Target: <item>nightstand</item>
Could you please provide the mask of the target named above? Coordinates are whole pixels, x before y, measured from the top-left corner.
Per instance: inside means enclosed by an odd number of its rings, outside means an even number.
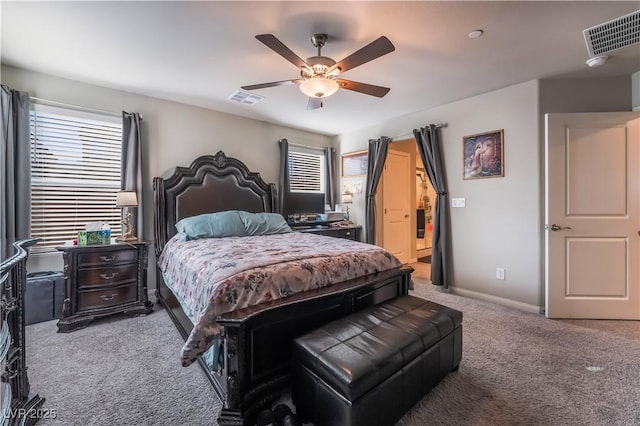
[[[304,229],[298,230],[301,232],[308,232],[332,237],[348,239],[356,241],[360,241],[360,234],[362,227],[360,226],[342,226],[340,227],[315,227]]]
[[[58,332],[69,332],[85,327],[95,319],[118,313],[122,313],[132,316],[151,313],[153,304],[148,301],[146,278],[149,242],[134,241],[104,245],[72,246],[57,247],[63,252],[64,266],[65,292],[62,313],[62,318],[57,322]]]

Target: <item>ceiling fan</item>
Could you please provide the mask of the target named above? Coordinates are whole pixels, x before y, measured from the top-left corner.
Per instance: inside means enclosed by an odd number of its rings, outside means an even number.
[[[390,88],[337,78],[342,73],[372,60],[394,51],[395,47],[386,37],[382,36],[338,62],[321,54],[321,50],[329,37],[325,34],[314,34],[311,38],[311,42],[317,49],[317,56],[313,56],[304,60],[299,57],[272,34],[261,34],[254,37],[300,69],[301,78],[252,85],[242,86],[243,90],[252,90],[278,86],[298,84],[301,91],[310,98],[306,109],[317,109],[323,106],[323,99],[333,94],[340,88],[346,89],[381,98],[389,92]]]

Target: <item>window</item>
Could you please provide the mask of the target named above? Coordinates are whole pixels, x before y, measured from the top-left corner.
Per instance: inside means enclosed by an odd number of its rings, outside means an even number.
[[[108,222],[113,236],[121,235],[121,210],[115,206],[116,194],[120,189],[122,124],[119,118],[35,105],[30,117],[31,155],[31,194],[32,200],[31,237],[43,239],[34,249],[38,251],[50,251],[70,240],[77,238],[77,232],[85,229],[85,225],[90,222]]]
[[[295,192],[309,192],[324,193],[325,181],[325,160],[324,153],[320,153],[309,150],[304,150],[296,147],[296,151],[289,150],[288,162],[290,181],[290,191]]]

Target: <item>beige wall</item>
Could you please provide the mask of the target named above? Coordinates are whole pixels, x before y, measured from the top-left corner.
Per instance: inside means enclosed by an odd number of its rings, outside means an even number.
[[[449,126],[441,130],[449,197],[466,198],[466,208],[451,208],[453,287],[455,291],[498,301],[534,311],[544,305],[544,222],[544,126],[544,112],[572,112],[629,110],[631,105],[631,79],[626,77],[603,79],[530,81],[428,110],[391,119],[375,126],[341,135],[339,139],[341,153],[367,149],[368,140],[382,135],[405,138],[413,129],[433,123],[447,122]],[[462,136],[504,128],[505,142],[505,177],[464,181],[462,165]],[[364,224],[364,202],[362,197],[353,207],[355,222]],[[495,279],[496,267],[506,268],[505,281]]]
[[[640,70],[632,75],[632,106],[634,111],[640,111]]]
[[[466,198],[466,208],[451,209],[453,257],[453,286],[459,289],[488,294],[537,306],[541,279],[539,268],[541,239],[538,214],[540,186],[539,180],[540,168],[537,102],[538,83],[533,81],[387,121],[376,126],[340,136],[341,150],[347,152],[365,149],[368,139],[385,135],[393,137],[411,134],[413,129],[433,123],[447,122],[448,126],[441,131],[446,173],[450,197]],[[505,138],[505,178],[463,180],[462,136],[504,128]],[[505,267],[507,279],[503,281],[495,280],[495,267]],[[364,204],[355,206],[357,223],[364,223]]]
[[[430,123],[449,123],[442,131],[445,165],[450,197],[466,198],[466,208],[451,208],[453,256],[453,286],[458,291],[500,299],[527,308],[542,306],[544,298],[543,267],[544,167],[542,154],[544,149],[543,121],[545,112],[575,112],[628,110],[637,103],[638,76],[591,80],[552,80],[532,81],[487,93],[428,110],[391,119],[375,126],[341,135],[337,139],[191,106],[104,88],[3,66],[2,83],[40,98],[91,108],[117,112],[122,109],[143,114],[143,143],[145,187],[144,202],[151,207],[152,200],[151,177],[167,176],[175,165],[187,165],[198,155],[214,153],[221,149],[231,156],[238,156],[253,170],[259,171],[266,181],[277,181],[278,156],[277,139],[285,137],[294,143],[316,146],[339,144],[340,153],[367,150],[369,140],[384,135],[400,140],[412,137],[412,130]],[[462,180],[462,136],[495,129],[505,129],[505,178]],[[358,224],[364,224],[364,194],[355,194],[351,218]],[[152,238],[153,211],[146,209],[145,237]],[[34,257],[39,269],[60,269],[60,259],[56,256],[52,265]],[[495,267],[506,268],[506,281],[495,280]],[[154,272],[153,256],[149,269]]]
[[[590,79],[546,79],[540,80],[540,114],[556,112],[604,112],[627,111],[631,110],[632,100],[632,79],[628,76]]]
[[[88,108],[117,112],[124,110],[142,113],[143,158],[145,218],[145,239],[153,239],[153,210],[152,177],[157,176],[168,176],[176,165],[188,166],[198,155],[213,154],[222,149],[228,156],[237,157],[247,164],[250,170],[259,172],[267,182],[278,182],[279,152],[277,142],[280,138],[287,138],[290,142],[318,147],[333,146],[334,141],[330,137],[182,104],[59,78],[3,65],[1,77],[2,83],[14,89],[28,92],[31,96]],[[61,256],[31,256],[29,271],[61,269]],[[155,286],[155,256],[150,256],[150,286]]]

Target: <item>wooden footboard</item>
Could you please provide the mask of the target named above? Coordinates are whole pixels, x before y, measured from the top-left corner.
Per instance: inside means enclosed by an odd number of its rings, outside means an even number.
[[[210,371],[200,359],[200,363],[223,404],[223,409],[218,420],[219,425],[254,425],[257,412],[277,398],[288,387],[290,376],[291,345],[294,338],[324,324],[361,309],[408,293],[411,267],[402,267],[320,289],[295,295],[290,297],[220,315],[217,322],[224,326],[223,341],[225,364],[220,373]],[[160,279],[157,294],[158,299],[167,311],[185,340],[193,326],[182,310],[175,297]]]

